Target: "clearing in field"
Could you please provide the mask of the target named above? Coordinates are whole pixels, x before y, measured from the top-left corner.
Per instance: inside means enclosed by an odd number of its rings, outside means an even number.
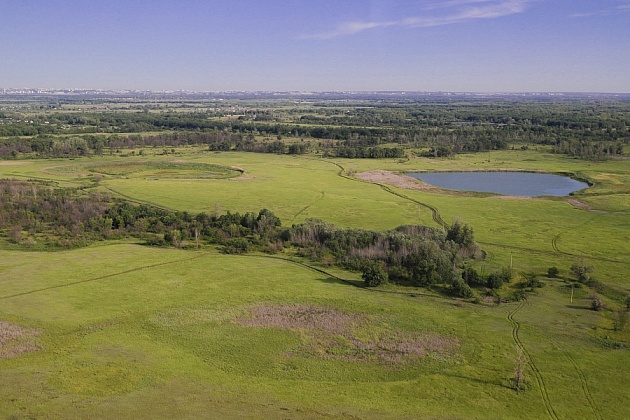
[[[0,320],[0,359],[5,359],[17,357],[25,353],[35,351],[39,349],[39,347],[34,338],[40,334],[39,330],[29,329],[6,321]]]
[[[317,357],[370,362],[382,362],[401,363],[429,355],[438,358],[445,358],[457,348],[457,339],[433,334],[422,334],[393,330],[384,330],[377,334],[369,333],[368,326],[370,322],[367,316],[346,314],[331,308],[302,304],[288,306],[259,305],[249,310],[248,316],[235,319],[238,323],[251,327],[276,328],[292,330],[301,333],[305,336],[304,345],[299,351],[300,356],[311,354]]]

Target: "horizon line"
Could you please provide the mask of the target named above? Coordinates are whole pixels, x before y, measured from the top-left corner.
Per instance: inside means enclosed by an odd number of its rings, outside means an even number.
[[[378,89],[374,90],[364,89],[341,89],[325,90],[303,89],[291,89],[287,90],[279,89],[240,90],[236,89],[210,90],[170,89],[161,89],[157,90],[151,89],[123,88],[82,88],[60,87],[0,87],[0,93],[4,93],[18,91],[32,91],[30,93],[38,93],[33,91],[38,91],[44,93],[55,91],[78,92],[88,92],[111,93],[117,92],[156,93],[213,94],[240,93],[272,93],[295,94],[316,94],[338,93],[353,94],[357,93],[386,94],[401,94],[412,93],[416,94],[420,93],[427,94],[484,94],[488,95],[493,94],[602,94],[623,95],[630,94],[630,90],[626,92],[577,90],[495,90],[491,91],[473,90],[434,90]]]

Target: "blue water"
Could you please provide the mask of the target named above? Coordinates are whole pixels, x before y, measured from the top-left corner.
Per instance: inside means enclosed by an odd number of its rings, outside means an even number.
[[[525,196],[567,196],[571,193],[589,187],[586,183],[562,176],[538,173],[516,172],[440,172],[438,173],[413,173],[409,175],[432,185],[445,189],[496,193],[504,195]]]

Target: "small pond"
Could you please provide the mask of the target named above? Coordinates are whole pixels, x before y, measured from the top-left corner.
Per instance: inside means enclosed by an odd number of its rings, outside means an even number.
[[[571,193],[589,187],[586,183],[562,176],[548,174],[521,172],[435,172],[433,173],[412,173],[408,175],[427,183],[445,189],[496,193],[505,195],[524,196],[567,196]]]

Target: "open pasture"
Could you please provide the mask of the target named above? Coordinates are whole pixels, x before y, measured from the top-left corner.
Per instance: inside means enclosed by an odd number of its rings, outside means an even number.
[[[113,244],[60,253],[18,253],[0,250],[2,261],[12,260],[12,266],[3,268],[3,286],[11,286],[11,293],[0,296],[0,316],[23,329],[37,330],[36,350],[15,358],[0,359],[2,416],[81,417],[97,412],[104,417],[135,415],[141,417],[195,417],[202,408],[208,415],[283,418],[349,417],[406,418],[428,417],[441,418],[506,418],[621,418],[628,414],[623,399],[630,390],[623,376],[629,367],[624,349],[603,349],[590,330],[600,324],[599,314],[580,307],[587,296],[576,294],[575,305],[566,304],[562,283],[548,281],[547,288],[524,304],[482,305],[455,302],[423,290],[388,288],[372,291],[340,282],[336,277],[355,278],[349,273],[324,274],[286,260],[263,256],[227,256],[214,253],[156,249],[130,244]],[[517,394],[509,385],[515,364],[517,341],[526,348],[537,371],[528,371],[528,390]],[[39,271],[53,269],[57,283],[40,278]]]
[[[340,226],[382,230],[409,223],[439,226],[459,219],[471,225],[488,257],[476,267],[487,272],[512,264],[517,275],[536,272],[546,283],[524,302],[475,304],[453,300],[429,290],[386,286],[375,290],[356,287],[339,279],[358,283],[359,274],[317,266],[318,272],[284,255],[223,256],[210,249],[198,252],[142,246],[138,244],[105,242],[72,251],[45,253],[0,250],[0,335],[13,349],[26,342],[28,349],[17,357],[0,357],[0,417],[81,418],[97,412],[103,417],[193,418],[203,411],[214,417],[289,418],[628,418],[628,331],[615,331],[613,311],[588,311],[590,290],[586,287],[572,290],[564,280],[572,263],[580,260],[595,268],[594,277],[618,290],[629,291],[630,219],[628,203],[630,170],[624,161],[594,163],[533,151],[507,151],[458,156],[452,159],[355,160],[234,153],[215,153],[183,147],[175,155],[107,156],[71,160],[51,159],[2,163],[0,178],[35,179],[102,192],[191,213],[272,210],[286,226],[314,217]],[[427,170],[511,169],[572,173],[596,185],[568,199],[501,199],[486,195],[411,190],[362,181],[352,175],[374,169],[404,172]],[[511,388],[519,348],[525,349],[527,390],[517,393]],[[561,279],[548,279],[543,276],[552,265],[560,268]],[[499,292],[507,296],[519,286],[509,285]],[[619,303],[605,298],[607,308],[619,308]],[[218,176],[203,177],[212,169]]]
[[[183,211],[212,213],[230,211],[245,212],[268,208],[280,217],[285,225],[301,222],[308,218],[317,218],[342,226],[382,230],[405,224],[437,225],[432,209],[448,224],[459,219],[473,226],[478,240],[495,256],[484,263],[497,267],[507,265],[511,258],[516,269],[545,271],[548,265],[566,269],[579,259],[595,267],[595,276],[602,281],[629,290],[625,274],[629,268],[630,218],[626,206],[630,182],[630,171],[624,161],[589,162],[533,151],[517,150],[458,156],[454,159],[368,160],[326,159],[241,153],[212,153],[183,148],[176,157],[155,155],[118,158],[107,157],[75,160],[27,161],[25,165],[0,167],[1,176],[39,179],[46,178],[62,184],[82,185],[134,200]],[[484,194],[410,190],[360,181],[351,175],[371,169],[383,169],[402,173],[420,170],[471,170],[510,169],[574,174],[593,183],[592,187],[569,198],[531,199],[498,198]],[[191,167],[202,172],[215,168],[222,176],[207,178],[185,175]],[[181,171],[176,175],[155,169],[160,167]]]

